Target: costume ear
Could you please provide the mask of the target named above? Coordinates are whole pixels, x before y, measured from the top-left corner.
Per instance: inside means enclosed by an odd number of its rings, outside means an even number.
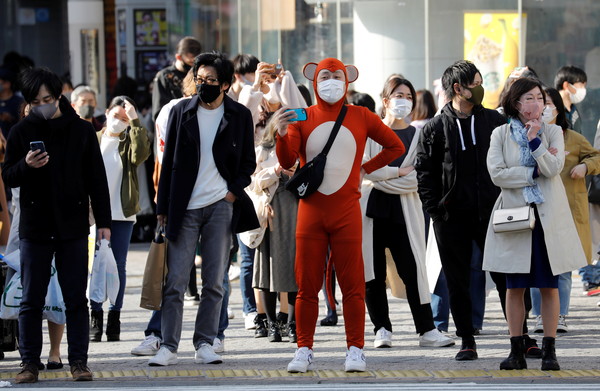
[[[353,65],[347,65],[346,68],[346,70],[348,78],[348,83],[351,83],[357,80],[359,73],[357,68]]]
[[[303,69],[303,73],[306,78],[311,81],[313,81],[315,77],[315,72],[317,68],[318,64],[316,63],[311,62],[306,64]]]

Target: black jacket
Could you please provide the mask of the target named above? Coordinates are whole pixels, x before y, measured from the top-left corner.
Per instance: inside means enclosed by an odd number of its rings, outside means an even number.
[[[92,125],[79,117],[65,98],[61,97],[59,105],[62,115],[55,119],[45,120],[31,113],[12,128],[7,143],[6,157],[2,173],[5,184],[10,187],[20,187],[20,197],[21,215],[19,225],[20,238],[38,240],[58,239],[63,240],[85,238],[89,233],[89,210],[90,200],[98,228],[110,228],[111,218],[110,200],[104,165],[95,131]],[[24,160],[32,141],[43,141],[49,156],[48,164],[39,168],[30,168]]]
[[[425,209],[435,221],[440,218],[446,220],[452,208],[453,196],[457,173],[456,162],[461,143],[458,133],[457,117],[449,102],[442,110],[441,114],[430,120],[424,127],[419,139],[415,166],[418,180],[418,192]],[[506,123],[506,118],[496,111],[479,106],[474,108],[477,160],[479,165],[478,174],[478,188],[472,190],[478,192],[479,217],[488,220],[500,191],[492,182],[487,169],[486,159],[492,132],[496,127]]]
[[[195,94],[191,99],[183,100],[172,108],[167,126],[168,132],[163,158],[161,174],[158,187],[157,206],[157,214],[167,215],[166,236],[171,240],[176,240],[197,178],[200,161],[200,138],[197,114],[199,99]],[[251,183],[251,175],[256,167],[254,145],[254,131],[252,117],[249,110],[225,95],[224,100],[224,114],[212,146],[214,160],[220,175],[227,183],[228,188],[237,198],[234,204],[232,227],[233,232],[242,232],[260,227],[252,202],[243,189]]]

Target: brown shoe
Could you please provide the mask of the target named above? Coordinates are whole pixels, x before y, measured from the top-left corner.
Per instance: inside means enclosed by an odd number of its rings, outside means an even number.
[[[39,372],[37,364],[31,363],[21,363],[22,370],[17,375],[14,382],[18,384],[23,383],[34,383],[38,381],[38,376]]]
[[[93,376],[91,370],[81,361],[76,361],[70,365],[70,370],[72,374],[74,381],[93,381]]]

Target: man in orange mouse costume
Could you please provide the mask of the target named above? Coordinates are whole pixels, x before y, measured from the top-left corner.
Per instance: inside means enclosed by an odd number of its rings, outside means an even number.
[[[299,202],[296,235],[296,257],[295,272],[299,289],[296,304],[298,346],[294,358],[288,365],[288,372],[306,372],[311,366],[313,358],[312,349],[315,327],[318,315],[318,293],[322,286],[324,266],[329,248],[331,252],[330,259],[334,265],[343,296],[343,311],[345,323],[347,346],[345,368],[347,372],[366,371],[366,363],[362,349],[364,345],[365,301],[365,285],[362,252],[361,212],[359,203],[360,195],[359,186],[363,175],[385,166],[403,153],[405,149],[398,137],[374,114],[364,107],[348,105],[347,112],[327,158],[323,181],[318,190]],[[291,111],[275,118],[278,131],[276,147],[277,156],[282,167],[292,167],[299,158],[301,167],[322,151],[342,107],[348,84],[358,78],[358,70],[352,65],[345,66],[340,60],[329,58],[318,63],[308,63],[303,70],[304,76],[313,82],[317,104],[307,109],[307,121],[288,123],[293,115]],[[383,146],[382,152],[361,166],[363,152],[367,138],[371,138]]]

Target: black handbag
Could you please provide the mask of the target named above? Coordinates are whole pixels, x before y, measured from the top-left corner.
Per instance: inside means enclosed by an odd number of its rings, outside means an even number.
[[[297,169],[291,179],[285,185],[286,189],[294,194],[299,199],[305,198],[316,191],[323,181],[325,167],[328,153],[336,137],[345,116],[347,109],[346,105],[343,105],[341,110],[332,129],[331,133],[326,144],[321,152],[309,162]]]
[[[592,175],[586,177],[587,187],[588,185],[588,202],[595,204],[600,204],[600,175]]]

